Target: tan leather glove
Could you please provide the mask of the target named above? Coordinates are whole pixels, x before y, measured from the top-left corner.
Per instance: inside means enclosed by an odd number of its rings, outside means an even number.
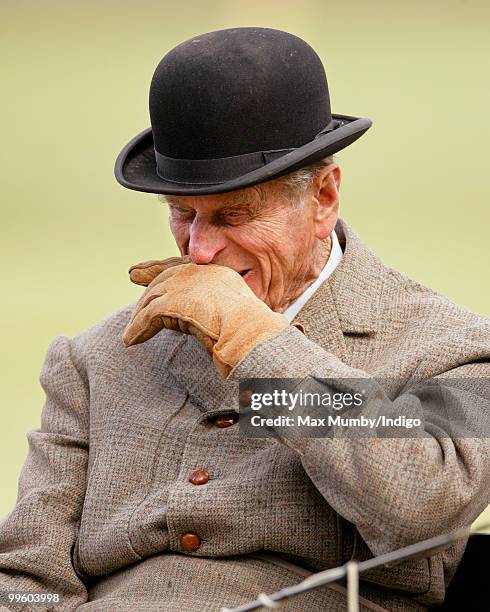
[[[191,259],[188,255],[181,257],[172,257],[162,260],[150,260],[131,266],[129,270],[130,279],[133,283],[144,286],[148,286],[160,273],[167,269],[176,265],[180,265],[186,263],[191,263]]]
[[[130,270],[131,281],[144,285],[156,274],[139,301],[123,336],[124,343],[128,346],[144,342],[164,328],[180,331],[196,336],[211,356],[217,368],[224,378],[255,345],[279,335],[290,324],[283,314],[273,312],[265,303],[258,299],[240,275],[229,268],[212,264],[202,265],[187,263],[180,258],[171,258],[160,262],[154,260],[133,266]]]

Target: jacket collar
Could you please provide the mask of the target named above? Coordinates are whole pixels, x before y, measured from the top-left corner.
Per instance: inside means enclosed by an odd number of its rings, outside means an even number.
[[[383,286],[387,277],[386,268],[379,258],[368,248],[346,222],[340,219],[335,227],[343,252],[342,259],[334,271],[298,313],[293,322],[302,324],[308,337],[324,335],[326,330],[335,331],[332,326],[344,334],[361,335],[369,335],[379,330],[379,302],[383,293]]]

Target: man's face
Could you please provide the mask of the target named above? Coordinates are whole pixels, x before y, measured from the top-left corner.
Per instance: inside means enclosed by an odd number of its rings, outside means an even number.
[[[189,256],[194,264],[216,264],[231,268],[241,275],[257,297],[270,306],[273,311],[282,312],[319,274],[328,256],[329,235],[337,219],[329,218],[328,232],[325,237],[325,228],[319,231],[318,220],[319,203],[311,190],[305,194],[304,203],[297,206],[288,201],[275,182],[267,185],[247,188],[239,191],[207,196],[165,196],[169,206],[169,224],[181,254]]]

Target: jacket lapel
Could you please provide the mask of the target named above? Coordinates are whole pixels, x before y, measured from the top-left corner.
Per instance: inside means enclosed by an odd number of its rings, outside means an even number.
[[[204,412],[230,412],[239,408],[238,399],[239,388],[237,381],[224,380],[218,372],[211,358],[195,337],[189,335],[183,335],[183,341],[174,352],[168,363],[171,375],[182,388],[186,390],[192,403]]]
[[[345,221],[339,219],[335,229],[343,252],[343,258],[330,277],[324,282],[296,316],[293,322],[302,324],[308,337],[325,349],[333,353],[341,359],[345,358],[345,335],[356,335],[360,336],[371,335],[378,329],[379,300],[382,295],[382,288],[386,275],[386,268],[379,259],[360,239]]]

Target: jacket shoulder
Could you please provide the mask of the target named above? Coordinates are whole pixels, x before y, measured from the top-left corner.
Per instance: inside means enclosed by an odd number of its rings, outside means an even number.
[[[382,305],[385,311],[396,310],[403,312],[403,318],[408,322],[413,320],[419,322],[423,320],[435,326],[438,330],[459,328],[469,326],[480,326],[487,327],[490,323],[490,319],[483,315],[472,311],[456,303],[447,297],[394,269],[386,267],[387,277],[388,279],[384,286]]]
[[[340,264],[332,276],[330,282],[341,321],[349,330],[369,329],[374,330],[385,336],[390,345],[394,346],[393,339],[402,338],[407,335],[416,337],[419,343],[466,329],[478,328],[487,330],[490,322],[488,318],[464,308],[436,291],[412,279],[403,273],[387,265],[365,244],[348,224],[339,221],[339,239],[344,245],[344,254]]]
[[[418,363],[417,371],[421,376],[426,370],[435,373],[447,372],[464,365],[474,364],[475,376],[488,376],[488,368],[481,363],[490,360],[490,319],[457,304],[445,296],[393,269],[387,268],[387,278],[380,306],[380,319],[383,323],[381,333],[385,352],[409,355],[411,360]]]

